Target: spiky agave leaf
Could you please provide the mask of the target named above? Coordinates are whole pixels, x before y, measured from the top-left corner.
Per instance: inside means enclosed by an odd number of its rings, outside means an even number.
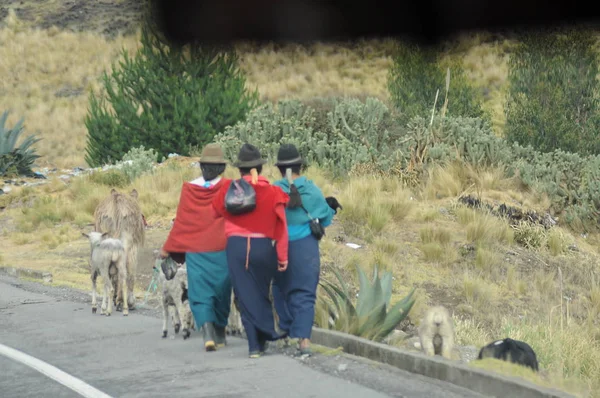
[[[30,149],[31,146],[36,143],[42,140],[41,138],[36,137],[32,135],[31,135],[27,137],[23,140],[23,141],[16,149],[17,151],[22,153],[27,152],[31,152],[33,157],[34,156],[38,157],[40,156],[34,154],[35,150],[34,148]]]
[[[363,310],[366,313],[360,317],[359,324],[360,322],[359,334],[362,336],[371,331],[377,329],[379,324],[385,319],[386,309],[385,297],[378,275],[378,270],[376,266],[374,269],[374,274],[372,284],[369,291],[370,295],[365,300]]]
[[[23,125],[24,119],[19,120],[12,128],[6,129],[6,123],[9,111],[5,111],[0,118],[0,175],[6,174],[10,169],[14,169],[19,174],[25,174],[31,172],[31,167],[35,161],[40,156],[35,153],[35,149],[31,148],[33,144],[37,143],[41,139],[31,135],[25,138],[21,144],[16,148],[16,144],[23,130]]]
[[[324,290],[320,285],[321,294],[317,294],[317,299],[315,305],[315,313],[314,324],[318,327],[329,329],[333,326],[332,323],[335,319],[336,315],[335,309],[331,303],[323,297],[322,290]]]
[[[370,336],[377,334],[379,329],[384,321],[386,317],[386,312],[385,303],[381,302],[379,304],[375,305],[371,312],[366,319],[362,319],[358,331],[358,335],[367,338],[371,338]]]
[[[320,281],[319,284],[329,297],[335,307],[337,316],[344,311],[344,304],[342,299],[337,293],[334,288],[332,284],[327,281]]]
[[[379,329],[378,333],[373,336],[373,340],[380,341],[384,338],[396,328],[400,322],[404,320],[410,311],[415,302],[413,295],[415,291],[414,287],[408,295],[391,307]]]
[[[364,318],[368,317],[373,308],[375,299],[374,297],[375,293],[373,287],[378,284],[372,284],[368,279],[363,269],[358,265],[355,266],[359,277],[359,293],[358,300],[356,308],[359,318]],[[377,269],[375,266],[374,271],[374,279],[377,275]]]
[[[392,296],[393,285],[392,287],[393,281],[393,277],[392,273],[388,271],[383,274],[380,280],[381,289],[384,295],[384,301],[386,305],[386,307],[390,305],[389,304]]]
[[[340,289],[336,286],[326,281],[322,281],[321,285],[334,304],[337,310],[336,316],[334,317],[334,321],[336,329],[342,331],[353,334],[357,327],[357,319],[356,312],[349,297]]]
[[[339,283],[339,287],[331,283],[330,286],[338,295],[342,300],[344,304],[344,312],[342,316],[346,320],[344,323],[345,330],[349,332],[354,334],[358,328],[358,318],[357,311],[355,307],[349,290],[348,285],[341,274],[338,269],[334,268],[333,271]]]
[[[333,268],[332,270],[334,274],[339,282],[339,286],[340,286],[344,293],[347,297],[350,297],[349,289],[347,288],[347,284],[343,277],[337,268]]]
[[[340,300],[340,303],[342,303],[342,308],[349,316],[353,317],[357,317],[357,313],[355,308],[349,295],[343,290],[333,284],[329,283],[329,287],[336,293]]]
[[[17,141],[20,135],[23,130],[24,119],[19,120],[12,128],[8,129],[6,127],[6,123],[8,116],[9,112],[5,111],[0,118],[0,155],[8,154],[14,150]]]

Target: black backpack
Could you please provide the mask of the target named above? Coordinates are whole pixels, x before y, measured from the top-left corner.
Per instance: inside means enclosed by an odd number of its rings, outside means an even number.
[[[240,177],[240,179],[232,181],[225,196],[225,207],[228,212],[232,214],[237,215],[248,213],[252,211],[256,208],[256,193],[253,187],[244,179]]]

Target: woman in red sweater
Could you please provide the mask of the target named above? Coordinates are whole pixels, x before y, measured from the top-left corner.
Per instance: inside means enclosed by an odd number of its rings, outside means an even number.
[[[225,182],[212,202],[216,212],[224,217],[227,242],[226,252],[230,276],[234,292],[238,300],[242,320],[248,340],[250,358],[256,358],[264,354],[267,341],[273,341],[286,336],[279,333],[270,297],[271,283],[277,271],[286,271],[288,259],[288,236],[285,209],[289,197],[281,188],[271,185],[267,179],[260,175],[264,161],[257,147],[250,144],[244,144],[239,152],[237,162],[233,165],[238,168],[242,177],[251,184],[256,194],[256,208],[251,212],[238,215],[229,214],[225,207],[225,197],[231,181]]]

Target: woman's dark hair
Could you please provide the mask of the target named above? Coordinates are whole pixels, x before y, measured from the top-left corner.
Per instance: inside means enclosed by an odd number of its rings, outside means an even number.
[[[290,168],[293,174],[301,175],[300,174],[303,169],[304,169],[301,164],[297,164],[295,165],[281,166],[277,166],[282,176],[285,176],[286,174],[286,169],[289,168]]]
[[[293,182],[290,186],[289,201],[287,205],[288,209],[294,209],[302,206],[302,200],[299,192]],[[301,170],[303,170],[302,164],[295,164],[291,165],[285,165],[277,166],[282,176],[286,178],[286,169],[290,168],[293,174],[300,175]]]
[[[200,167],[202,172],[203,177],[207,182],[216,178],[220,175],[223,174],[226,168],[226,164],[218,164],[200,163]]]
[[[252,167],[246,167],[238,168],[240,173],[242,176],[249,175],[250,175],[250,170],[253,168],[255,168],[258,174],[261,174],[262,170],[262,165],[258,165],[260,166]]]

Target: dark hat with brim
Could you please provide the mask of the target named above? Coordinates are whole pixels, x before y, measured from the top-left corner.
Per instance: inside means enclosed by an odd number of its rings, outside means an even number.
[[[251,144],[245,143],[241,148],[238,154],[237,160],[234,162],[234,166],[238,168],[252,168],[260,166],[266,163],[266,160],[262,159],[261,154],[258,148]]]
[[[276,166],[300,165],[304,164],[304,161],[300,155],[295,145],[291,144],[282,144],[279,149],[277,158]]]

